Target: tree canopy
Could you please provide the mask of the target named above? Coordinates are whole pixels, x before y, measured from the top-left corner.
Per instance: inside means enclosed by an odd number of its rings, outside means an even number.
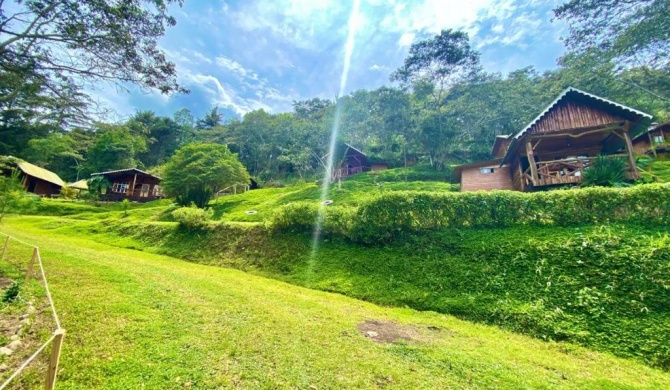
[[[206,206],[213,193],[236,184],[249,184],[249,176],[246,170],[233,153],[224,145],[205,143],[192,143],[181,148],[170,158],[163,171],[164,176],[161,184],[167,194],[176,198],[178,203],[184,206],[188,206],[192,203],[201,208]]]
[[[668,68],[670,64],[668,57],[670,53],[670,3],[666,0],[571,0],[553,10],[556,18],[567,22],[569,26],[569,35],[566,39],[567,47],[577,53],[585,53],[596,50],[602,56],[608,56],[624,63],[628,66],[649,66],[653,68]]]
[[[176,24],[175,18],[168,14],[168,4],[181,4],[182,0],[127,0],[116,2],[88,0],[26,0],[15,3],[10,15],[4,6],[0,14],[0,33],[4,38],[0,43],[0,67],[3,71],[41,80],[50,88],[56,88],[58,80],[89,82],[105,81],[134,83],[144,87],[157,89],[163,93],[183,91],[176,81],[176,73],[174,65],[166,59],[164,53],[158,48],[157,41],[164,33],[166,28]]]

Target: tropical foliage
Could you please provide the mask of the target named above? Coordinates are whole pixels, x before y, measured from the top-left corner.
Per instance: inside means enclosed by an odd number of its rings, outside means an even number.
[[[179,204],[183,206],[188,206],[192,203],[201,208],[205,207],[213,194],[230,186],[238,184],[247,185],[250,179],[245,168],[238,160],[236,155],[230,152],[225,145],[202,143],[192,143],[181,148],[173,155],[164,168],[164,177],[161,184],[168,196],[174,196]]]

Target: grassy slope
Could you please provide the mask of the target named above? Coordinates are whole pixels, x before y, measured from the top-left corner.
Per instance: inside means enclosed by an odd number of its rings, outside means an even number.
[[[656,178],[658,180],[662,182],[670,182],[670,160],[657,159],[648,167],[648,171],[652,173]]]
[[[333,200],[336,205],[356,206],[363,200],[382,191],[399,191],[410,190],[437,191],[441,192],[458,190],[458,185],[447,183],[448,173],[436,171],[428,167],[415,167],[406,169],[395,169],[383,171],[365,173],[352,176],[341,183],[341,188],[336,184],[330,185],[326,198]],[[315,183],[308,183],[290,187],[261,189],[246,193],[222,197],[210,203],[215,211],[214,218],[232,221],[240,221],[259,222],[269,217],[275,209],[290,202],[305,201],[319,201],[321,194],[321,187]],[[258,214],[250,215],[244,214],[248,210],[256,210]]]
[[[427,232],[418,237],[405,237],[383,246],[359,245],[336,239],[324,240],[312,260],[310,237],[293,234],[271,235],[260,225],[221,225],[210,230],[190,233],[177,228],[171,223],[136,224],[131,218],[100,223],[39,217],[22,219],[23,223],[65,234],[84,236],[112,245],[168,255],[203,263],[247,270],[307,287],[336,292],[377,303],[454,314],[466,319],[498,324],[522,333],[558,340],[568,340],[668,368],[670,363],[670,314],[667,310],[667,279],[670,266],[670,238],[662,228],[615,225],[608,227],[545,228],[470,229]]]
[[[356,206],[363,200],[375,194],[385,191],[396,191],[413,190],[445,192],[458,190],[458,185],[447,182],[448,172],[436,171],[429,167],[402,168],[354,175],[341,183],[341,188],[336,184],[330,185],[326,198],[334,200],[336,205]],[[246,222],[261,222],[270,217],[275,209],[290,202],[309,201],[317,202],[321,195],[321,187],[315,183],[305,183],[290,187],[266,188],[234,195],[224,196],[210,202],[210,206],[215,210],[214,219],[219,220]],[[37,215],[66,215],[77,219],[98,220],[118,216],[124,205],[118,203],[93,205],[89,203],[47,199],[43,199],[35,203],[34,207],[25,213]],[[142,204],[130,204],[128,213],[137,220],[149,219],[167,221],[171,221],[170,211],[174,210],[171,199]],[[248,210],[256,210],[258,214],[248,215],[244,213]]]
[[[47,233],[35,226],[35,219],[11,218],[1,227],[3,231],[40,245],[55,300],[67,332],[58,389],[127,388],[163,389],[194,388],[427,388],[669,388],[670,375],[641,365],[567,344],[547,343],[430,312],[383,308],[334,294],[309,290],[231,270],[194,264],[151,254],[116,248],[52,231]],[[357,333],[356,325],[367,319],[379,319],[417,326],[417,341],[395,344],[376,344]],[[440,331],[428,330],[428,326],[440,327]]]

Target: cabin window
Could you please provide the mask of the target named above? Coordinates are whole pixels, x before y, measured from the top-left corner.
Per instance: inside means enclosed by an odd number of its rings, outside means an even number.
[[[480,168],[480,174],[490,174],[494,173],[494,168]]]
[[[664,143],[664,139],[663,135],[654,135],[653,138],[654,143],[656,144],[660,144]]]
[[[124,183],[114,182],[112,186],[112,192],[119,193],[126,193],[129,187],[129,183]]]
[[[149,196],[149,192],[150,186],[149,184],[142,184],[140,195],[140,197],[145,197]]]

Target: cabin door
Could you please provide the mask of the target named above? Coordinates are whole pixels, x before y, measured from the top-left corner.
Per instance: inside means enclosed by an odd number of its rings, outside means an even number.
[[[140,197],[148,197],[149,195],[150,184],[142,184],[140,195]]]

